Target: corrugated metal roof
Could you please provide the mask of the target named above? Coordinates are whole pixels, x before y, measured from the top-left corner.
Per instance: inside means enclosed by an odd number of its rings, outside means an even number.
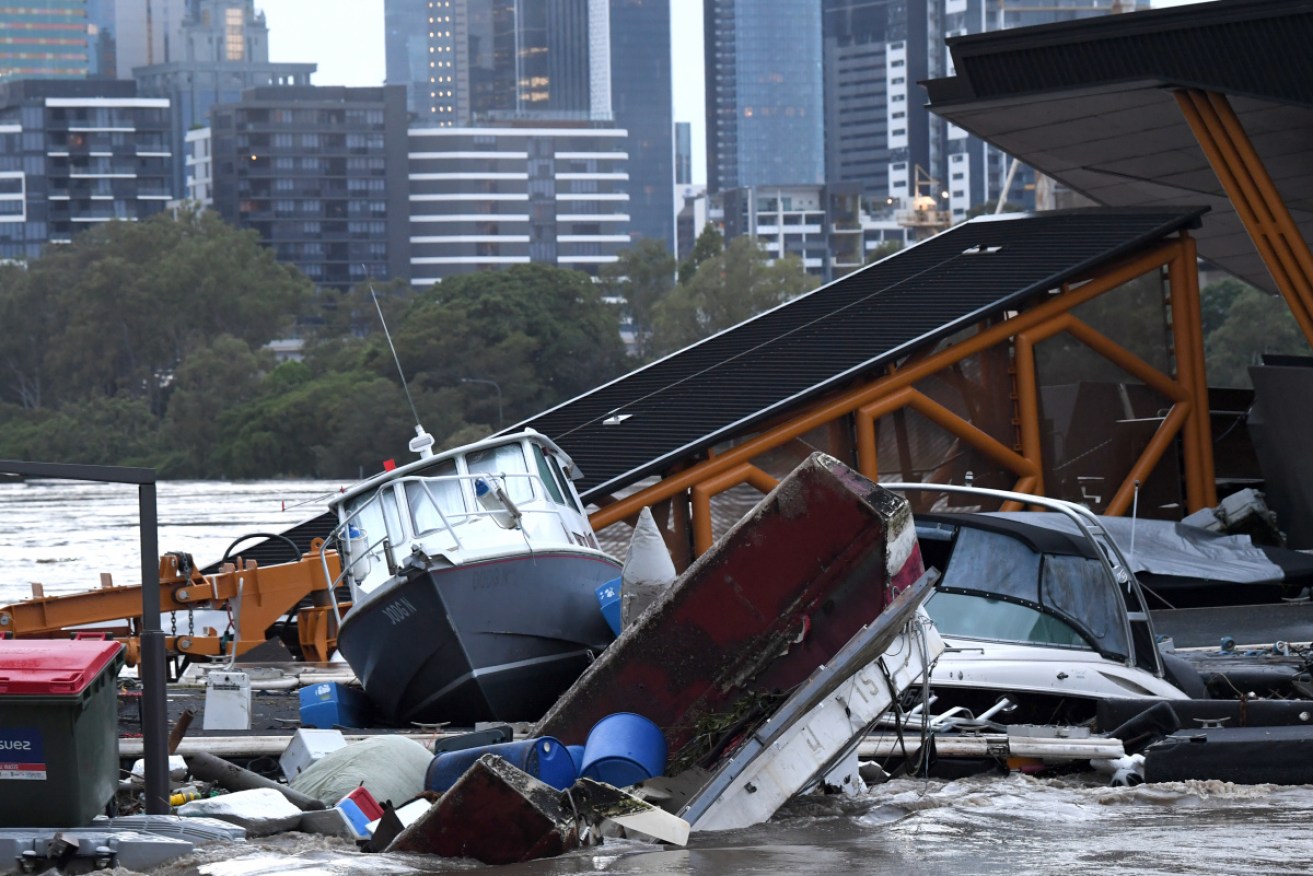
[[[513,427],[529,426],[553,438],[575,459],[585,475],[578,487],[586,499],[597,498],[628,485],[857,378],[867,378],[891,362],[1090,271],[1095,266],[1197,223],[1202,209],[1164,211],[1095,209],[982,217],[959,226]],[[624,418],[612,426],[607,418]]]
[[[949,39],[956,75],[925,83],[932,111],[1103,205],[1163,208],[1205,204],[1213,209],[1197,238],[1200,255],[1251,283],[1275,292],[1276,287],[1173,96],[1181,88],[1225,94],[1306,240],[1313,237],[1313,71],[1308,52],[1313,42],[1313,0],[1221,0],[1205,3]]]

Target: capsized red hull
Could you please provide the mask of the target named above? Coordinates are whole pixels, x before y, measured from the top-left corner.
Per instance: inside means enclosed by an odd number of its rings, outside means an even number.
[[[828,455],[817,453],[808,458],[676,581],[672,588],[594,662],[539,723],[534,734],[553,736],[569,744],[583,743],[594,723],[609,714],[628,710],[648,717],[663,729],[672,756],[699,733],[700,724],[742,714],[756,696],[793,688],[829,659],[859,630],[882,612],[897,593],[917,580],[923,570],[908,503]]]

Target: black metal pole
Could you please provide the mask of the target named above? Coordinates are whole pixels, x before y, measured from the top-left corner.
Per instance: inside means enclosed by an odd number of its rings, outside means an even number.
[[[142,579],[142,621],[139,671],[143,689],[143,742],[146,796],[146,813],[151,814],[169,813],[167,700],[164,639],[160,623],[160,599],[156,488],[156,475],[154,469],[92,465],[47,463],[0,459],[0,471],[41,478],[69,479],[139,485],[139,515]]]
[[[153,482],[139,486],[139,504],[142,586],[142,626],[140,636],[141,649],[139,671],[142,684],[144,777],[145,781],[145,806],[147,814],[168,814],[171,810],[169,799],[168,769],[167,684],[164,633],[161,627],[156,487]]]

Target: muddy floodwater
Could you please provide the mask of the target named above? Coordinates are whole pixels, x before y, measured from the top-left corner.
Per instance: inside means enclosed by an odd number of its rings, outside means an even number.
[[[350,843],[294,833],[237,844],[210,845],[155,872],[204,876],[378,876],[491,871],[528,876],[568,876],[572,874],[760,874],[764,876],[833,876],[837,874],[890,874],[894,876],[960,876],[964,874],[1095,874],[1099,876],[1313,874],[1313,786],[1242,786],[1204,782],[1111,788],[1097,775],[1038,778],[1015,775],[948,782],[898,779],[855,797],[804,798],[793,802],[770,823],[741,831],[694,835],[687,849],[668,849],[632,840],[615,840],[554,859],[492,869],[472,862],[393,855],[361,855]],[[31,581],[41,582],[49,595],[99,586],[99,572],[110,572],[117,583],[136,583],[140,577],[135,487],[44,481],[0,487],[0,604],[28,597]],[[202,565],[218,559],[233,540],[250,532],[281,531],[323,511],[325,498],[343,485],[325,482],[272,482],[250,483],[162,482],[158,487],[161,551],[186,550]]]
[[[687,849],[662,848],[631,840],[615,840],[557,858],[503,867],[402,855],[360,855],[341,842],[293,835],[247,842],[244,847],[212,848],[176,865],[168,872],[217,876],[336,876],[484,872],[522,876],[665,874],[792,876],[835,876],[839,874],[889,874],[893,876],[947,876],[951,874],[1098,874],[1102,876],[1148,876],[1152,874],[1307,874],[1313,871],[1313,835],[1308,824],[1313,787],[1233,786],[1223,783],[1168,783],[1127,788],[1109,788],[1086,776],[1045,779],[1016,774],[1007,777],[927,783],[900,778],[854,798],[806,798],[794,801],[770,823],[745,830],[694,835]]]

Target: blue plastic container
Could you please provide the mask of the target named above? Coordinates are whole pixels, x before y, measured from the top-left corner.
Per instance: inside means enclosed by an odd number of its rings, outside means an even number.
[[[621,615],[621,592],[622,578],[617,577],[597,587],[595,591],[603,617],[615,635],[620,636],[622,624]]]
[[[575,782],[577,771],[575,762],[566,746],[553,737],[539,737],[514,742],[470,748],[436,755],[426,773],[425,790],[445,793],[483,754],[496,754],[515,767],[557,789],[565,789]]]
[[[367,827],[369,820],[356,802],[350,799],[344,799],[337,804],[336,808],[343,812],[348,822],[356,840],[368,840],[371,835]]]
[[[569,745],[567,747],[575,763],[576,771],[576,779],[582,772],[582,765],[585,745]]]
[[[597,722],[590,732],[585,746],[580,775],[618,787],[623,788],[664,773],[667,751],[666,742],[660,728],[648,718],[632,713],[622,712],[609,715]]]
[[[302,727],[330,729],[338,727],[368,727],[372,722],[372,703],[362,691],[339,683],[321,683],[304,687],[299,690],[300,718]]]

